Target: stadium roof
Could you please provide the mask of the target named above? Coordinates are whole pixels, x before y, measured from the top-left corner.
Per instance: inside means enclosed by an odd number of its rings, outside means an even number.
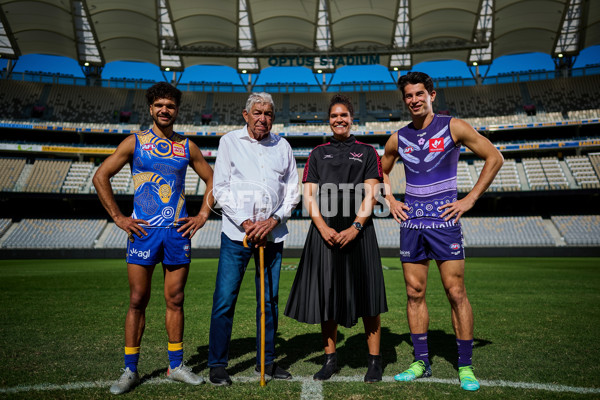
[[[510,54],[540,52],[552,55],[576,56],[582,49],[600,43],[600,1],[596,0],[342,0],[0,0],[0,57],[15,58],[27,54],[49,54],[69,57],[84,65],[100,67],[111,61],[141,61],[178,71],[197,64],[228,65],[240,71],[255,72],[272,65],[301,65],[316,69],[332,70],[345,65],[375,63],[391,68],[409,69],[415,64],[425,61],[455,59],[471,63],[488,64],[498,57]]]

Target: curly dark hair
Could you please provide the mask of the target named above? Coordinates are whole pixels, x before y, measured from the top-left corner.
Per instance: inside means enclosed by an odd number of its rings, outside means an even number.
[[[354,115],[354,111],[353,106],[351,101],[348,97],[341,94],[336,94],[331,98],[328,111],[328,116],[329,114],[330,116],[332,107],[337,104],[341,104],[345,106],[348,110],[352,118]]]
[[[413,85],[421,83],[424,85],[427,92],[431,94],[434,90],[433,81],[430,76],[422,72],[414,71],[402,76],[398,80],[398,86],[404,95],[404,87],[409,84],[413,84]]]
[[[147,102],[149,106],[153,104],[156,99],[164,98],[171,99],[176,103],[177,107],[179,107],[181,99],[182,94],[180,90],[166,82],[159,82],[147,89],[146,96]]]

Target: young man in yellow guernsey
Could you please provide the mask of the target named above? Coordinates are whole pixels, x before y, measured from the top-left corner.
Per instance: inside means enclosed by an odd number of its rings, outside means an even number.
[[[152,274],[157,263],[162,263],[164,278],[164,293],[166,304],[166,316],[165,321],[168,338],[168,351],[169,365],[166,378],[194,385],[203,384],[204,380],[183,363],[184,291],[190,264],[191,237],[205,224],[213,204],[212,189],[213,172],[196,145],[188,139],[173,132],[173,125],[177,117],[182,93],[170,84],[161,81],[147,90],[146,96],[153,122],[153,128],[129,136],[119,145],[115,152],[102,163],[95,175],[93,181],[102,204],[116,224],[128,234],[127,267],[130,290],[130,301],[125,322],[125,348],[124,355],[125,367],[121,376],[109,389],[112,394],[121,394],[129,391],[140,382],[138,367],[141,341],[145,325],[145,311],[150,298]],[[126,163],[130,163],[135,187],[133,213],[130,217],[123,214],[116,203],[109,179],[120,171]],[[204,180],[207,186],[202,207],[197,216],[188,216],[184,194],[185,175],[188,165]]]

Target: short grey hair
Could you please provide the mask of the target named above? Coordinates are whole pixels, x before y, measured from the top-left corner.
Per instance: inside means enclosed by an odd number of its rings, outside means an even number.
[[[259,103],[266,103],[271,105],[274,112],[275,106],[271,94],[264,92],[255,92],[251,93],[247,100],[246,105],[244,110],[249,113],[253,105]]]

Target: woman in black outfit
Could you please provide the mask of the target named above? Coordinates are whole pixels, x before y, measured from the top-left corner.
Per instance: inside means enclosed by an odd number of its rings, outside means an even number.
[[[368,370],[364,378],[365,382],[376,382],[382,380],[382,371],[380,351],[380,313],[387,311],[384,282],[378,244],[371,215],[375,202],[376,191],[383,178],[379,157],[376,150],[372,146],[359,142],[351,133],[354,112],[350,99],[341,95],[335,95],[331,100],[329,108],[329,122],[333,135],[329,142],[313,149],[305,166],[303,178],[305,203],[312,220],[299,265],[284,314],[301,322],[316,324],[320,322],[326,359],[322,368],[314,376],[314,380],[327,380],[338,370],[336,350],[337,326],[352,327],[362,317],[367,338],[368,350]]]

